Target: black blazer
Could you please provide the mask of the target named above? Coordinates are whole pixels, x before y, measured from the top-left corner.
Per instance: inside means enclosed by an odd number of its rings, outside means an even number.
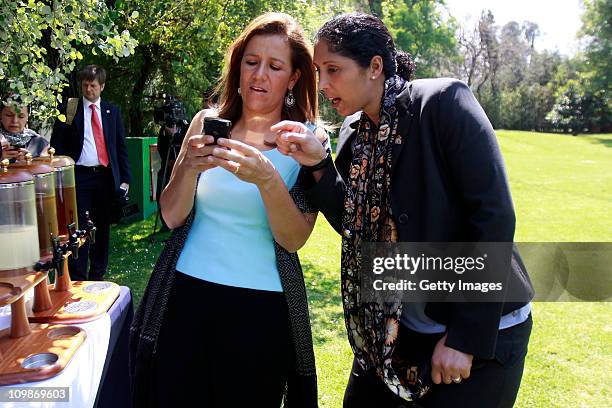
[[[395,102],[399,112],[399,128],[405,143],[393,146],[391,205],[400,240],[406,242],[513,242],[515,227],[515,216],[504,164],[493,128],[471,91],[463,82],[452,79],[420,79],[408,83]],[[526,304],[522,303],[427,303],[425,313],[431,318],[447,326],[447,346],[483,358],[493,358],[495,350],[500,317]],[[345,189],[352,153],[351,145],[356,134],[361,112],[346,118],[340,132],[335,166],[330,163],[319,182],[312,181],[306,193],[336,230],[341,233]],[[508,284],[516,291],[524,291],[526,300],[532,298],[533,290],[523,263],[515,249]]]
[[[101,99],[100,105],[102,120],[102,124],[109,161],[113,176],[115,190],[119,189],[120,184],[124,182],[129,184],[131,180],[131,175],[125,138],[125,133],[120,112],[117,107]],[[83,103],[82,98],[79,101],[76,113],[71,125],[57,121],[54,126],[50,142],[52,147],[56,148],[56,154],[66,155],[71,157],[76,163],[79,159],[82,151],[84,139],[84,118]]]

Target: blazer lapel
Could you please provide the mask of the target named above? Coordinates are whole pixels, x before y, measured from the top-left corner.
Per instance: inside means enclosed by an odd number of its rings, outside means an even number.
[[[100,106],[101,112],[103,132],[107,149],[107,152],[109,152],[109,142],[110,124],[112,117],[112,112],[109,105],[104,101],[101,100]]]
[[[411,84],[409,83],[406,88],[397,98],[396,104],[398,108],[399,116],[398,131],[402,136],[402,143],[398,144],[393,144],[392,151],[392,156],[391,173],[393,176],[393,172],[396,163],[406,143],[406,138],[410,136],[410,130],[414,123],[415,114],[412,110],[413,107],[410,93],[411,89]]]
[[[73,117],[73,122],[76,128],[77,134],[79,136],[81,145],[83,143],[84,135],[84,107],[82,99],[79,102],[75,115],[74,119]]]
[[[82,151],[84,140],[84,108],[83,99],[81,98],[78,105],[72,124],[73,128],[75,134],[68,143],[70,147],[70,154],[74,158],[75,162],[79,160]]]
[[[350,147],[354,138],[357,133],[357,129],[361,115],[361,112],[358,112],[346,118],[339,133],[338,142],[336,148],[336,156],[338,157],[345,154],[350,153]]]

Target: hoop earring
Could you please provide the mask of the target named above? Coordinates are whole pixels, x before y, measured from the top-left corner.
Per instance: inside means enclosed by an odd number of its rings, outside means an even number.
[[[291,89],[289,89],[285,99],[285,106],[288,108],[292,108],[295,104],[295,98]]]
[[[241,95],[241,89],[239,86],[237,90],[238,95]]]

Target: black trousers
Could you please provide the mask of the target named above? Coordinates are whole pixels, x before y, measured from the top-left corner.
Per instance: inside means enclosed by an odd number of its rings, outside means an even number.
[[[115,194],[114,182],[111,168],[90,168],[82,166],[75,166],[75,174],[79,227],[84,228],[86,224],[85,212],[89,210],[90,216],[96,227],[95,242],[92,246],[88,240],[79,250],[79,257],[77,261],[72,259],[69,263],[70,274],[72,280],[102,280],[108,268],[108,255],[110,235],[110,213]]]
[[[204,281],[177,271],[156,350],[156,367],[157,387],[152,390],[160,407],[280,407],[289,370],[294,366],[294,354],[286,301],[283,293],[231,287]]]
[[[473,362],[470,377],[460,383],[434,385],[425,397],[413,403],[407,402],[393,394],[383,382],[372,372],[364,372],[356,361],[354,361],[344,398],[344,408],[367,408],[435,407],[504,408],[513,406],[520,386],[532,323],[531,315],[524,323],[499,331],[495,358],[490,360],[475,358]],[[432,355],[435,345],[444,334],[420,334],[401,326],[395,353],[412,353],[416,351]]]

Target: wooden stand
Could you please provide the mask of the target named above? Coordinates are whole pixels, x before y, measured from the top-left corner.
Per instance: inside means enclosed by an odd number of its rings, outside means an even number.
[[[85,331],[76,326],[44,325],[33,324],[28,330],[32,330],[30,334],[17,338],[12,338],[12,334],[8,335],[9,328],[0,332],[0,385],[16,384],[43,380],[55,376],[64,369],[86,337]]]
[[[52,306],[48,286],[48,279],[44,279],[44,280],[37,284],[34,289],[34,303],[32,307],[34,311],[39,311],[48,310]],[[47,255],[41,259],[41,262],[51,261],[53,255]]]
[[[64,259],[62,276],[56,275],[56,281],[54,285],[49,285],[48,290],[50,297],[50,307],[41,310],[34,307],[32,313],[29,317],[29,322],[42,323],[82,323],[96,319],[108,311],[120,294],[120,286],[111,282],[77,281],[71,282],[68,267],[67,254]]]
[[[0,271],[0,306],[11,304],[24,295],[26,291],[30,289],[34,286],[46,280],[47,272],[37,272],[21,268],[21,269],[5,271]]]
[[[47,272],[36,272],[25,269],[0,271],[0,306],[11,304],[11,327],[0,331],[0,385],[15,384],[41,380],[52,377],[61,371],[68,363],[73,355],[85,338],[85,332],[77,327],[69,326],[29,325],[27,317],[24,298],[25,292],[35,286],[46,285]]]

